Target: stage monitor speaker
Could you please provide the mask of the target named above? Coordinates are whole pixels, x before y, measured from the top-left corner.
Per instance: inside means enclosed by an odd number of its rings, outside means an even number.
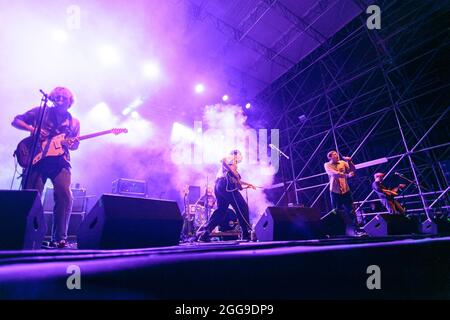
[[[87,215],[81,224],[78,231],[77,238],[78,248],[83,249],[114,249],[137,248],[178,245],[183,221],[177,203],[173,201],[150,199],[117,195],[103,194],[102,196]]]
[[[378,214],[370,221],[364,226],[364,230],[369,236],[380,237],[391,235],[401,235],[419,233],[419,225],[414,221],[409,219],[403,215],[393,214]]]
[[[429,219],[428,219],[421,223],[420,228],[420,233],[427,234],[437,234],[438,232],[437,224],[433,221]]]
[[[14,191],[0,190],[0,250],[40,249],[44,239],[46,228],[42,205],[39,193],[35,190]]]
[[[450,233],[450,216],[446,215],[441,215],[443,216],[437,216],[428,221],[428,219],[422,223],[422,229],[423,233],[429,233],[443,235],[449,235]],[[433,232],[426,232],[427,230],[431,230]]]
[[[321,223],[322,229],[324,233],[327,237],[342,236],[346,235],[346,225],[344,217],[342,212],[337,212],[333,210],[321,218]],[[352,228],[351,232],[354,232]]]
[[[295,240],[316,239],[326,237],[322,227],[321,218],[318,209],[313,208],[295,207],[268,207],[255,226],[255,231],[258,241],[276,241]]]

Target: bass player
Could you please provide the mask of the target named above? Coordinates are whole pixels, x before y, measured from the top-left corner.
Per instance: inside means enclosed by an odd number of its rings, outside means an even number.
[[[390,214],[405,214],[405,208],[393,197],[398,196],[399,189],[403,189],[407,186],[405,184],[401,184],[397,187],[393,188],[388,188],[382,184],[385,174],[383,173],[374,173],[374,181],[372,185],[372,189],[376,192],[379,198],[382,203],[386,208]]]

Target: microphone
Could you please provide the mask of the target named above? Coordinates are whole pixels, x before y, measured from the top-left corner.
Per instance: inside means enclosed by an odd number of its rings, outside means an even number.
[[[39,89],[40,93],[44,96],[44,98],[49,100],[52,101],[49,96],[49,95],[45,93],[42,89]]]
[[[287,159],[290,159],[289,156],[288,156],[284,153],[278,148],[274,145],[273,144],[269,144],[269,147],[272,149],[277,151],[281,154]]]

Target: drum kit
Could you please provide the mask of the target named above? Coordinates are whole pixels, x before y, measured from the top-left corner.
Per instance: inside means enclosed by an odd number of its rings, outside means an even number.
[[[199,198],[195,203],[191,204],[185,203],[185,209],[183,214],[184,220],[181,238],[181,241],[188,241],[194,237],[199,229],[207,223],[211,215],[217,207],[216,199],[211,189],[207,188],[204,195]],[[219,225],[215,233],[231,232],[235,232],[239,233],[240,229],[237,217],[235,211],[229,208],[225,219]]]

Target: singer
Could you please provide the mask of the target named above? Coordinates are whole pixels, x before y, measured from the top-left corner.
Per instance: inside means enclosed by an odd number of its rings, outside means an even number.
[[[361,236],[366,234],[357,231],[356,216],[353,209],[353,201],[351,192],[348,184],[347,179],[353,177],[356,169],[350,157],[343,157],[343,161],[339,159],[339,154],[335,151],[330,151],[327,155],[329,161],[324,164],[325,170],[329,177],[330,190],[330,194],[332,209],[337,213],[342,206],[343,210],[343,217],[346,223],[346,234],[350,236]]]
[[[37,189],[41,195],[45,184],[48,178],[52,181],[54,188],[54,197],[55,203],[53,219],[52,236],[51,247],[60,248],[66,247],[67,235],[67,229],[73,200],[70,187],[71,181],[71,170],[69,150],[76,150],[79,145],[79,140],[75,139],[79,136],[80,128],[80,124],[78,120],[72,117],[68,110],[72,105],[74,101],[73,95],[69,89],[62,87],[57,87],[48,95],[48,99],[53,103],[53,107],[47,108],[42,119],[42,125],[40,133],[40,140],[44,141],[52,137],[63,133],[69,138],[74,138],[69,140],[67,144],[63,146],[65,151],[63,155],[43,158],[31,168],[28,182],[25,187],[23,177],[27,176],[25,170],[22,174],[22,189]],[[41,107],[36,107],[23,114],[16,116],[12,122],[12,126],[21,130],[29,131],[31,135],[37,134],[36,129],[41,118]]]
[[[405,188],[406,184],[400,184],[398,187],[390,189],[383,185],[382,183],[384,179],[385,173],[374,173],[374,181],[372,185],[372,189],[376,192],[379,198],[382,203],[386,208],[390,214],[405,214],[405,208],[393,197],[398,196],[399,189]],[[400,174],[395,173],[399,176]]]

